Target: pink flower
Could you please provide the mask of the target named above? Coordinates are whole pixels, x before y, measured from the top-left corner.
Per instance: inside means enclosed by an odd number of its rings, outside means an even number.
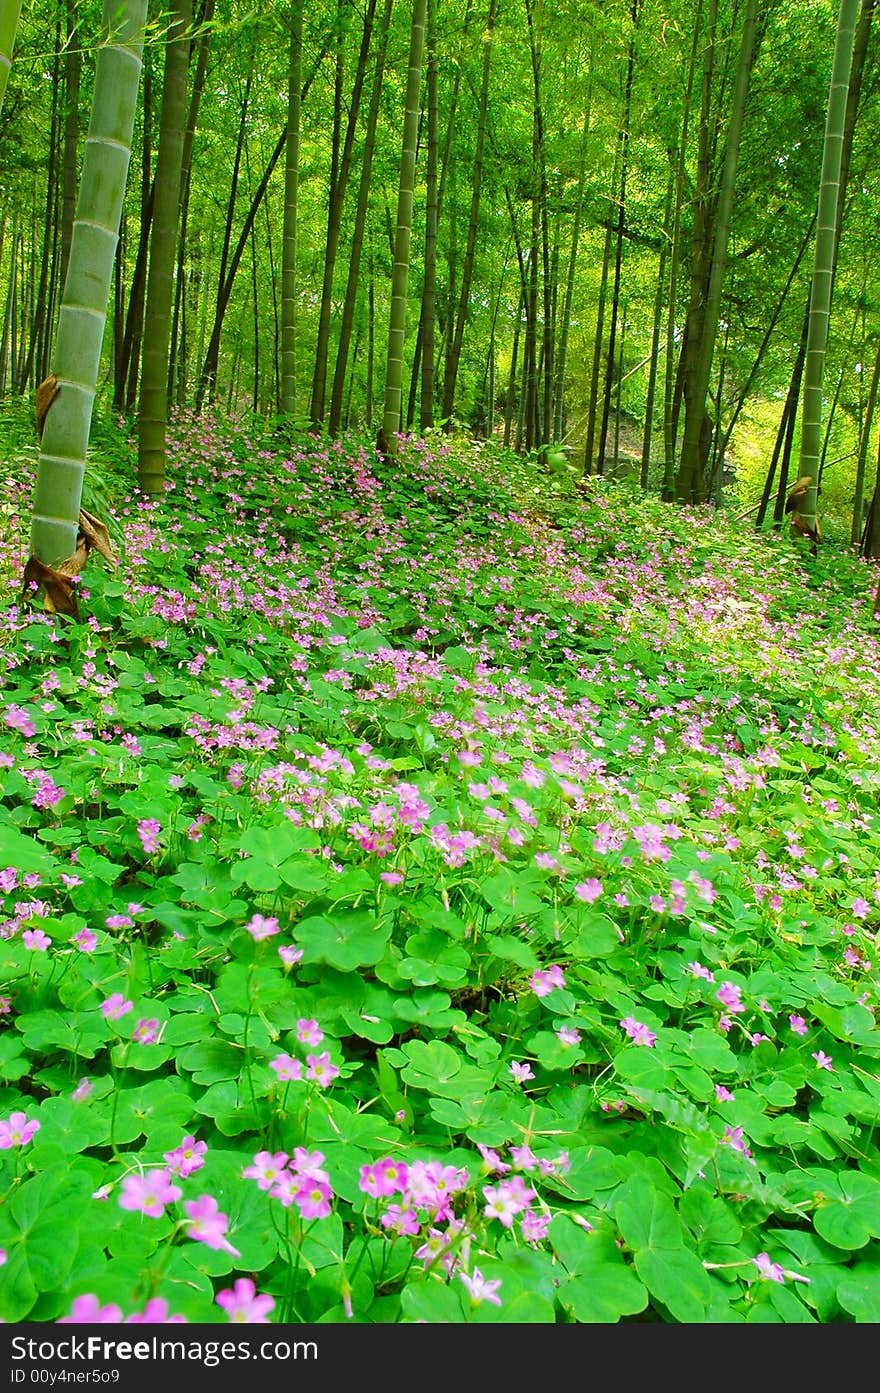
[[[143,1311],[132,1314],[125,1319],[125,1323],[163,1324],[176,1323],[187,1323],[186,1317],[182,1315],[169,1315],[167,1301],[163,1298],[153,1298],[148,1300]]]
[[[309,1152],[305,1147],[296,1146],[290,1158],[290,1168],[298,1178],[318,1180],[329,1185],[329,1177],[322,1167],[325,1158],[322,1152]]]
[[[802,1036],[808,1033],[808,1028],[805,1020],[802,1016],[795,1014],[789,1015],[789,1024],[792,1031],[798,1035]]]
[[[287,1153],[271,1153],[267,1151],[262,1151],[254,1155],[253,1163],[242,1171],[243,1177],[255,1179],[262,1190],[269,1190],[276,1182],[287,1163],[288,1157]]]
[[[833,1072],[832,1058],[822,1051],[813,1052],[812,1056],[816,1062],[818,1068]]]
[[[315,1219],[327,1217],[332,1213],[330,1203],[333,1193],[331,1187],[323,1182],[309,1179],[294,1195],[294,1200],[303,1218],[308,1219]]]
[[[87,928],[83,928],[71,938],[71,942],[75,944],[82,952],[89,953],[93,952],[97,945],[97,935],[91,930]]]
[[[484,1214],[487,1218],[497,1218],[505,1228],[511,1228],[514,1217],[528,1208],[536,1192],[525,1184],[521,1176],[515,1176],[510,1180],[502,1180],[497,1185],[483,1187],[483,1195],[485,1199]]]
[[[709,880],[703,878],[695,871],[691,871],[688,876],[688,880],[696,886],[698,897],[708,904],[712,904],[717,897],[717,893]]]
[[[548,1213],[537,1214],[528,1209],[523,1215],[520,1221],[520,1229],[523,1239],[532,1246],[536,1246],[546,1238],[552,1215]]]
[[[296,1198],[303,1186],[303,1178],[291,1170],[283,1170],[278,1175],[269,1191],[271,1197],[280,1201],[285,1208],[289,1208]]]
[[[577,1045],[581,1040],[581,1034],[576,1028],[563,1026],[558,1029],[556,1033],[557,1037],[563,1045]]]
[[[192,842],[196,843],[200,841],[202,837],[202,829],[211,820],[209,815],[203,814],[196,818],[193,822],[189,824],[186,830],[186,836]]]
[[[157,1218],[164,1214],[165,1206],[181,1198],[182,1190],[171,1182],[171,1173],[165,1169],[152,1169],[143,1174],[132,1174],[124,1177],[119,1203],[122,1208],[140,1212],[150,1217]]]
[[[741,998],[741,988],[729,981],[724,981],[716,994],[717,999],[734,1015],[746,1010]]]
[[[545,969],[539,969],[533,972],[529,984],[533,992],[540,997],[546,996],[555,988],[565,988],[565,978],[561,968],[555,964],[549,966]]]
[[[525,1143],[521,1145],[511,1145],[510,1150],[511,1158],[516,1166],[523,1170],[528,1171],[536,1169],[538,1162],[537,1158],[529,1145]]]
[[[452,1195],[466,1188],[469,1181],[469,1175],[467,1169],[446,1165],[439,1161],[428,1162],[416,1160],[409,1166],[407,1178],[406,1193],[409,1202],[418,1209],[427,1209],[433,1219],[450,1218],[451,1214],[449,1202]]]
[[[730,1145],[732,1149],[740,1152],[748,1158],[751,1154],[744,1138],[743,1129],[741,1126],[733,1127],[726,1125],[723,1133],[722,1142]]]
[[[734,1100],[734,1095],[723,1085],[715,1085],[716,1098],[720,1101],[725,1102]]]
[[[28,1120],[26,1114],[22,1111],[17,1111],[12,1113],[8,1119],[0,1119],[0,1151],[26,1145],[40,1128],[40,1122],[35,1119]]]
[[[36,734],[36,727],[24,709],[14,704],[8,704],[5,708],[3,715],[4,722],[10,729],[17,730],[28,739]]]
[[[619,1022],[620,1026],[636,1044],[653,1047],[656,1040],[656,1034],[652,1032],[643,1024],[638,1022],[633,1017],[626,1017]]]
[[[414,1236],[419,1234],[420,1228],[417,1218],[413,1210],[396,1204],[389,1204],[381,1216],[380,1221],[382,1227],[395,1233],[406,1236]]]
[[[84,1100],[93,1092],[94,1086],[88,1078],[84,1077],[79,1082],[72,1092],[71,1096],[72,1100],[79,1102]]]
[[[500,1307],[502,1303],[500,1298],[497,1294],[502,1284],[501,1280],[488,1280],[483,1277],[479,1269],[475,1268],[471,1276],[461,1271],[458,1275],[468,1290],[473,1304],[477,1305],[485,1301]]]
[[[248,933],[258,942],[266,939],[280,932],[280,927],[277,918],[271,917],[266,917],[256,912],[245,926]]]
[[[860,896],[853,901],[851,911],[854,917],[863,920],[867,917],[870,912],[871,907],[868,901],[864,898]]]
[[[778,1283],[784,1283],[785,1279],[781,1265],[772,1262],[767,1252],[762,1252],[753,1260],[761,1279],[774,1281]]]
[[[161,830],[161,824],[155,819],[141,819],[137,825],[137,832],[145,852],[149,855],[159,850],[158,835]]]
[[[312,1054],[306,1055],[306,1078],[316,1082],[322,1087],[326,1087],[340,1072],[339,1068],[332,1063],[329,1052],[325,1051],[319,1056]]]
[[[41,929],[34,930],[24,930],[22,934],[22,941],[25,948],[32,951],[45,952],[51,945],[51,940],[47,934]]]
[[[216,1296],[216,1303],[225,1311],[230,1322],[235,1323],[269,1323],[268,1316],[275,1306],[274,1298],[267,1294],[257,1294],[254,1283],[250,1278],[244,1277],[236,1280],[233,1287],[222,1290]]]
[[[159,1021],[156,1019],[141,1018],[137,1023],[132,1034],[132,1040],[143,1045],[155,1042],[158,1036],[159,1026]]]
[[[204,1156],[207,1150],[207,1144],[203,1141],[197,1140],[192,1134],[184,1137],[180,1145],[172,1151],[164,1153],[163,1158],[166,1162],[171,1173],[186,1178],[204,1165]]]
[[[596,877],[592,877],[574,886],[574,892],[577,898],[584,902],[591,904],[595,902],[603,893],[603,888],[601,883]]]
[[[359,1188],[367,1194],[375,1198],[388,1196],[396,1192],[402,1192],[407,1188],[408,1170],[406,1163],[394,1161],[391,1157],[385,1157],[371,1165],[363,1165],[360,1169]]]
[[[292,945],[281,945],[278,949],[278,953],[286,967],[290,967],[294,965],[303,958],[303,950],[299,949]]]
[[[279,1080],[286,1081],[298,1080],[302,1077],[303,1067],[301,1061],[287,1054],[282,1054],[277,1056],[269,1062],[269,1067],[277,1073]]]
[[[125,999],[122,993],[117,992],[112,994],[102,1003],[100,1009],[103,1016],[109,1020],[117,1020],[133,1009],[133,1002]]]
[[[511,1062],[509,1071],[516,1082],[524,1082],[535,1077],[533,1071],[528,1063],[514,1061]]]
[[[297,1021],[296,1032],[296,1038],[301,1044],[315,1047],[320,1044],[324,1037],[316,1021],[311,1019],[301,1019]]]
[[[456,759],[463,765],[467,767],[475,767],[483,763],[482,757],[478,752],[471,750],[461,750],[456,752]]]
[[[709,982],[714,982],[714,976],[712,972],[698,961],[692,961],[686,965],[688,970],[694,977],[701,978]]]
[[[225,1236],[228,1228],[228,1216],[220,1212],[217,1200],[210,1195],[204,1195],[194,1200],[185,1202],[184,1208],[189,1220],[188,1229],[188,1236],[197,1241],[203,1242],[212,1249],[225,1251],[237,1257],[241,1254],[233,1247]]]
[[[491,1174],[503,1175],[511,1170],[510,1166],[504,1162],[496,1151],[487,1147],[481,1143],[478,1143],[478,1149],[483,1159],[485,1169]]]
[[[56,1323],[121,1323],[123,1318],[121,1308],[113,1303],[102,1307],[97,1296],[93,1294],[84,1294],[74,1299],[71,1308],[70,1314],[59,1319]]]

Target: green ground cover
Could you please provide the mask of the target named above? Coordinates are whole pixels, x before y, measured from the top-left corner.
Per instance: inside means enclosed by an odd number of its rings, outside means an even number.
[[[669,507],[602,480],[580,489],[488,448],[438,437],[405,441],[392,468],[359,441],[286,440],[253,423],[181,416],[173,426],[171,487],[159,503],[133,491],[134,449],[114,422],[102,422],[94,445],[120,560],[113,571],[94,553],[82,578],[79,621],[53,617],[20,600],[34,462],[21,429],[6,417],[0,690],[0,1317],[7,1322],[105,1319],[314,1322],[855,1322],[880,1320],[880,1033],[875,1022],[880,884],[880,664],[869,567],[830,545],[813,561],[782,535],[755,537],[723,513]]]

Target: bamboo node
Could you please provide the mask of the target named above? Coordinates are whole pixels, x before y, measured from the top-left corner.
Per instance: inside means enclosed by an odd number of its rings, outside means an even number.
[[[33,555],[27,561],[23,575],[22,596],[26,597],[31,584],[43,591],[43,608],[51,613],[58,613],[79,619],[78,603],[74,587],[92,549],[97,550],[113,568],[118,561],[113,551],[108,529],[104,523],[85,510],[80,510],[76,550],[70,557],[53,568]]]

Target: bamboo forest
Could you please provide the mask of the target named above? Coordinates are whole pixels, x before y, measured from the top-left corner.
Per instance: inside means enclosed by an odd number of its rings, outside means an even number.
[[[124,1382],[125,1359],[153,1360],[152,1374],[260,1357],[262,1382],[338,1346],[323,1327],[424,1326],[868,1324],[880,1321],[880,46],[874,0],[122,0],[0,0],[0,1332],[12,1349],[12,1381]],[[286,1327],[268,1342],[229,1344],[231,1324]],[[121,1342],[102,1327],[123,1322],[179,1327]],[[52,1326],[102,1326],[94,1343]]]

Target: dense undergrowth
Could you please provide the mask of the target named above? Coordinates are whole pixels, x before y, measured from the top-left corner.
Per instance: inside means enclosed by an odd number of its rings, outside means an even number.
[[[20,603],[33,465],[7,419],[0,706],[0,1317],[7,1322],[70,1320],[353,1322],[844,1322],[880,1320],[880,1032],[875,1022],[880,882],[878,647],[869,568],[833,547],[812,560],[781,535],[757,539],[714,511],[675,509],[598,480],[579,490],[470,442],[404,440],[392,469],[359,442],[285,441],[253,423],[181,417],[174,426],[170,488],[160,504],[133,491],[133,447],[110,422],[96,438],[121,559],[115,572],[94,555],[84,575],[79,623]]]

